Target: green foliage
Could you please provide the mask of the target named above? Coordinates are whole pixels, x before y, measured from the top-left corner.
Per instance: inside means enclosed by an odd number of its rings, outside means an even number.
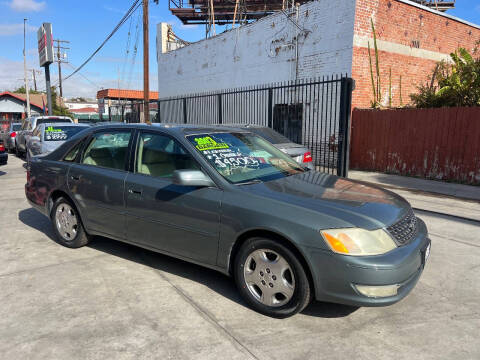
[[[67,116],[71,118],[73,121],[74,117],[74,116],[66,107],[58,105],[57,102],[57,96],[56,89],[57,88],[53,87],[51,88],[52,100],[53,114],[51,115],[63,116]]]
[[[380,107],[381,99],[381,93],[380,72],[379,57],[378,50],[376,32],[374,24],[371,18],[371,26],[373,34],[374,41],[375,61],[376,74],[374,75],[372,57],[371,52],[370,44],[368,41],[368,50],[369,60],[370,74],[373,93],[373,99],[371,103],[372,108],[376,108]]]
[[[459,48],[456,52],[451,54],[451,62],[447,62],[443,61],[438,63],[432,74],[430,84],[425,84],[418,87],[418,92],[409,96],[416,107],[421,108],[444,107],[464,107],[480,106],[480,57],[475,57],[477,50],[474,51],[473,56],[464,48]]]
[[[13,91],[13,93],[27,94],[26,93],[25,86],[21,86],[21,87]],[[30,94],[40,94],[43,92],[37,91],[36,91],[30,88],[29,91]]]

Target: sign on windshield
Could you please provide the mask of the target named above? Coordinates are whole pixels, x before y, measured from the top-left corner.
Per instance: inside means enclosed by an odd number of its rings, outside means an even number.
[[[54,126],[49,126],[45,128],[44,137],[44,141],[64,141],[68,139],[79,132],[85,129],[85,127],[75,126],[62,126],[58,127]]]

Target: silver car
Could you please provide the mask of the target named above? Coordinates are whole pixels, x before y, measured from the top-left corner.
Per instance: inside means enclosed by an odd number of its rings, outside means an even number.
[[[16,145],[16,138],[17,132],[21,129],[22,125],[21,123],[10,123],[8,127],[4,133],[0,135],[0,140],[4,140],[3,141],[4,146],[8,152],[12,152],[15,151]]]
[[[310,170],[314,170],[314,163],[311,150],[301,144],[294,143],[289,139],[276,131],[268,127],[250,124],[223,124],[218,126],[224,126],[247,129],[251,132],[263,138],[273,144],[277,148],[291,157],[297,162]]]
[[[22,128],[17,132],[16,143],[16,152],[17,156],[21,156],[26,155],[27,151],[27,143],[30,137],[37,126],[43,123],[67,123],[65,122],[73,123],[73,120],[71,118],[64,116],[37,116],[28,118],[23,121]]]
[[[37,126],[28,140],[26,149],[27,153],[27,161],[33,156],[46,154],[56,149],[66,141],[78,133],[90,127],[89,125],[64,122],[66,123],[45,123]]]

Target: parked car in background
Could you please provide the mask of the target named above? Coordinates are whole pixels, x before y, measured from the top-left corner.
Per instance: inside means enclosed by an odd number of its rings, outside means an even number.
[[[8,153],[5,147],[2,139],[0,139],[0,165],[4,165],[7,164],[8,160]]]
[[[279,149],[290,156],[300,164],[312,170],[315,168],[311,150],[304,146],[305,145],[295,143],[274,130],[268,127],[250,124],[222,124],[221,126],[225,126],[239,128],[244,128],[267,140]]]
[[[21,128],[22,124],[20,123],[10,123],[8,127],[2,135],[1,134],[0,140],[3,140],[3,144],[8,152],[14,152],[16,148],[16,137],[17,133]]]
[[[73,123],[73,120],[71,118],[64,116],[36,116],[34,117],[30,117],[24,120],[22,124],[22,128],[17,132],[16,137],[16,152],[17,156],[22,156],[26,155],[26,147],[28,139],[32,134],[33,130],[39,125],[43,123],[64,123],[66,122]]]
[[[61,145],[67,140],[78,133],[91,126],[84,124],[73,124],[69,122],[64,122],[62,123],[44,123],[37,126],[28,140],[26,149],[27,155],[27,160],[29,160],[31,156],[41,155],[46,154],[54,150]]]
[[[389,191],[363,183],[307,169],[264,139],[246,129],[237,129],[229,127],[164,124],[117,124],[91,127],[68,140],[56,150],[44,156],[33,157],[27,167],[26,197],[32,206],[50,218],[58,241],[67,247],[76,248],[86,245],[93,235],[102,235],[202,265],[233,276],[240,293],[252,308],[269,316],[288,317],[304,309],[312,299],[358,306],[384,306],[400,301],[414,288],[422,273],[430,252],[430,241],[425,223],[415,215],[409,203],[401,197]]]

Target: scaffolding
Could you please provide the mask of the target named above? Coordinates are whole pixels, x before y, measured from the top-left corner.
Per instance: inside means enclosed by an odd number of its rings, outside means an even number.
[[[455,0],[412,0],[415,2],[433,9],[444,12],[448,10],[453,9],[455,6]]]

